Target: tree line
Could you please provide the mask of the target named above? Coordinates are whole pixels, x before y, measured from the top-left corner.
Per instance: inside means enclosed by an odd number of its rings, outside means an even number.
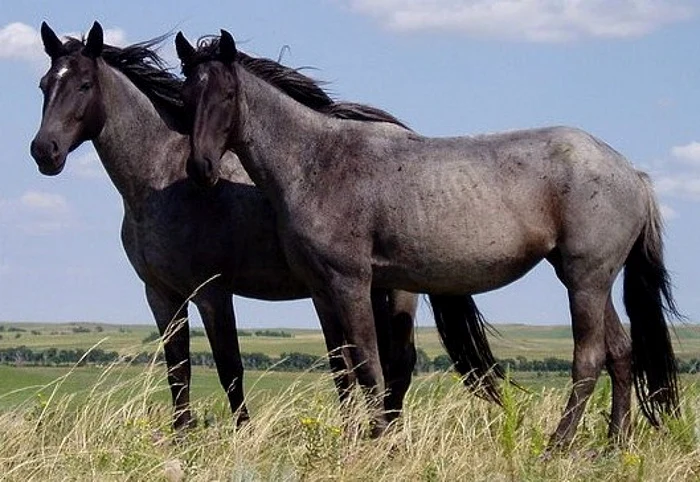
[[[20,366],[39,366],[96,365],[113,363],[122,360],[132,364],[147,364],[153,361],[164,362],[164,353],[143,352],[126,357],[115,351],[108,351],[98,348],[91,350],[50,348],[42,350],[33,350],[25,346],[0,349],[0,364]],[[323,357],[299,352],[282,353],[279,357],[273,357],[263,353],[241,353],[245,369],[254,370],[295,371],[323,371],[328,370],[327,360]],[[522,356],[497,360],[502,367],[513,372],[540,372],[544,373],[567,372],[571,371],[571,361],[550,357],[540,360],[530,360]],[[430,358],[423,349],[418,348],[415,372],[420,373],[450,370],[452,363],[448,356],[444,354]],[[210,352],[192,352],[191,357],[191,364],[195,366],[215,367],[214,359]],[[700,373],[700,359],[693,358],[689,360],[677,359],[680,373]]]

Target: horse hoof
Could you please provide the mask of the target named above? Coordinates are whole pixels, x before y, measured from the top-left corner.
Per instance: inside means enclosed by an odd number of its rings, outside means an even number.
[[[189,415],[185,416],[181,416],[177,417],[173,423],[173,427],[176,432],[180,433],[188,431],[193,429],[197,427],[197,420]]]
[[[383,420],[376,420],[372,422],[370,430],[370,438],[375,439],[381,437],[387,431],[388,425],[386,421],[382,419]]]
[[[237,416],[236,421],[236,426],[238,429],[242,428],[246,426],[250,423],[250,417],[247,412],[242,412]]]

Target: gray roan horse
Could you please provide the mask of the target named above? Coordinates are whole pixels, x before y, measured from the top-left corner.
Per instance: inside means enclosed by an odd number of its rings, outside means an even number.
[[[177,118],[182,118],[181,81],[163,69],[153,47],[159,40],[134,45],[123,49],[104,45],[101,26],[94,24],[85,43],[72,39],[63,44],[45,23],[41,29],[44,47],[53,62],[41,82],[44,99],[42,124],[30,148],[42,174],[56,175],[63,169],[67,154],[83,142],[91,139],[108,174],[123,198],[125,212],[121,236],[128,258],[145,285],[147,299],[161,333],[165,334],[172,321],[185,317],[188,298],[204,281],[221,274],[198,291],[192,300],[200,312],[212,349],[221,382],[240,423],[247,418],[242,384],[243,368],[240,357],[231,293],[265,300],[288,300],[309,297],[309,290],[289,269],[276,234],[274,212],[261,191],[255,188],[234,155],[227,155],[221,167],[223,180],[215,190],[204,191],[187,178],[185,167],[190,150],[188,137],[178,132]],[[414,367],[413,323],[416,297],[411,293],[376,291],[374,299],[380,338],[387,344],[382,350],[387,375],[392,381],[385,407],[397,416]],[[190,358],[188,325],[167,337],[165,353],[175,412],[175,427],[186,427],[192,422],[189,406]],[[394,118],[378,110],[360,106],[334,103],[313,84],[318,106],[336,115],[390,121]],[[342,356],[330,358],[341,394],[353,383]],[[329,352],[345,344],[341,335],[326,331]],[[301,96],[306,86],[297,83]]]
[[[456,368],[464,373],[463,354],[473,349],[462,295],[490,291],[519,279],[542,259],[549,260],[568,292],[574,339],[573,386],[568,403],[550,443],[553,447],[569,445],[600,372],[605,365],[612,379],[613,393],[609,435],[623,438],[629,427],[630,396],[633,380],[642,411],[656,425],[662,413],[675,414],[678,405],[677,370],[665,317],[667,311],[676,314],[662,257],[661,218],[649,179],[609,146],[583,131],[562,126],[473,137],[428,138],[390,124],[357,122],[323,116],[299,103],[248,68],[238,55],[233,38],[223,30],[220,39],[195,49],[180,36],[175,38],[185,74],[185,105],[193,111],[193,170],[211,186],[217,181],[220,160],[226,149],[233,149],[256,184],[267,193],[278,215],[281,240],[291,267],[307,281],[317,306],[332,306],[336,318],[319,313],[326,323],[339,323],[349,344],[359,383],[370,392],[381,392],[384,385],[372,320],[370,286],[425,292],[449,305],[436,319]],[[611,286],[624,265],[624,302],[631,321],[631,341],[622,326],[611,300]],[[497,398],[496,378],[480,376],[466,380],[486,385],[485,392]],[[471,365],[478,375],[486,375],[489,367]],[[380,427],[386,423],[377,411],[374,422]],[[476,347],[481,354],[488,352],[488,345]]]

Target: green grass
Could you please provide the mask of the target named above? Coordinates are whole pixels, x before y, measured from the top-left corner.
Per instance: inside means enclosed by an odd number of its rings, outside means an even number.
[[[66,367],[17,367],[0,365],[0,411],[11,409],[34,398],[49,396],[55,390],[57,397],[70,396],[81,402],[90,396],[89,388],[100,382],[116,386],[125,381],[136,379],[149,369],[154,371],[154,378],[158,380],[151,392],[152,401],[165,403],[170,401],[170,395],[165,378],[166,366],[149,367],[145,366],[120,366],[105,376],[105,368],[96,366]],[[310,385],[324,379],[327,383],[329,388],[333,388],[331,383],[323,374],[300,372],[263,372],[250,370],[245,373],[244,386],[253,403],[249,408],[254,412],[258,403],[270,397],[279,395],[294,385]],[[228,405],[215,369],[201,367],[193,367],[191,391],[192,401],[208,400],[223,407]],[[568,381],[568,377],[551,374],[517,373],[513,378],[531,390],[538,391],[544,388],[563,387]],[[422,380],[431,379],[431,375],[415,376],[414,387],[420,387]],[[130,395],[125,392],[121,398],[125,399]],[[465,390],[464,396],[469,396]],[[118,400],[121,396],[116,394]]]
[[[105,376],[105,368],[96,366],[66,367],[22,367],[0,366],[0,411],[13,408],[34,398],[46,397],[55,391],[58,397],[71,396],[79,403],[90,397],[90,388],[99,383],[109,386],[117,386],[123,382],[136,379],[147,370],[153,370],[154,377],[157,381],[150,393],[152,402],[170,403],[170,395],[165,378],[166,370],[164,365],[155,367],[122,365]],[[307,384],[316,383],[321,377],[316,373],[269,372],[247,371],[245,377],[246,391],[254,394],[253,400],[260,400],[280,394],[294,384]],[[203,367],[193,367],[191,393],[193,401],[206,399],[222,406],[227,406],[227,401],[215,370]],[[127,399],[130,393],[116,394],[116,399]],[[251,410],[255,410],[256,406],[250,406]]]
[[[185,434],[176,434],[170,429],[171,411],[168,401],[163,401],[163,367],[130,367],[119,364],[102,367],[77,368],[65,378],[63,392],[52,396],[51,387],[58,383],[50,380],[40,396],[34,395],[15,407],[0,410],[0,477],[4,480],[151,480],[155,481],[236,480],[359,480],[387,481],[402,480],[533,480],[572,481],[697,480],[700,475],[700,454],[696,432],[700,394],[695,384],[685,384],[681,418],[667,421],[664,430],[655,430],[635,411],[630,441],[622,447],[609,446],[605,435],[609,402],[607,388],[603,385],[593,396],[570,451],[544,455],[548,434],[553,431],[565,401],[566,391],[552,386],[525,393],[514,389],[506,390],[504,409],[469,396],[455,378],[448,374],[435,374],[417,379],[407,398],[404,415],[384,437],[375,441],[366,437],[369,411],[361,399],[340,408],[327,374],[283,374],[287,380],[261,378],[249,391],[253,418],[244,429],[236,429],[219,396],[206,395],[192,402],[202,424]],[[62,372],[28,371],[20,370],[15,377],[40,383]],[[77,395],[68,393],[69,386],[77,391]],[[202,378],[202,370],[194,378]]]
[[[553,431],[564,406],[570,382],[568,375],[519,373],[512,376],[528,390],[505,389],[503,408],[478,400],[464,389],[454,375],[437,373],[415,377],[407,397],[404,415],[389,434],[379,440],[367,440],[368,410],[362,399],[340,408],[328,373],[246,372],[244,386],[252,419],[247,429],[235,430],[224,393],[214,369],[193,367],[192,406],[200,426],[184,436],[171,431],[172,410],[163,365],[130,365],[118,363],[106,366],[56,367],[0,366],[0,480],[377,480],[582,480],[699,480],[700,375],[681,376],[683,410],[679,420],[668,420],[663,430],[652,429],[635,408],[630,442],[622,447],[611,447],[605,438],[610,407],[609,380],[604,376],[589,404],[571,451],[543,458],[548,435]],[[4,324],[0,348],[23,344],[37,350],[47,348],[88,349],[99,342],[102,349],[130,353],[155,350],[156,344],[144,344],[140,341],[156,328],[149,326],[118,326],[81,324],[89,333],[74,333],[72,325]],[[497,357],[570,358],[572,344],[569,327],[498,326],[503,338],[491,338]],[[324,353],[320,331],[289,330],[294,338],[241,337],[242,350],[277,356],[282,352]],[[680,326],[678,353],[689,358],[700,356],[700,327]],[[417,332],[417,344],[433,357],[443,352],[433,329],[421,328]],[[194,337],[192,350],[208,350],[206,337]],[[17,339],[9,326],[25,329]]]

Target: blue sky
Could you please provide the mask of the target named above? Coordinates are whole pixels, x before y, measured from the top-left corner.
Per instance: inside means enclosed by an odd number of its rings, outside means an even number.
[[[688,0],[336,0],[177,2],[29,1],[4,0],[0,15],[0,146],[0,321],[91,321],[152,323],[141,284],[127,261],[118,237],[122,211],[119,195],[109,181],[89,144],[70,155],[66,171],[54,179],[40,176],[27,147],[39,125],[41,100],[38,82],[48,65],[36,30],[44,19],[59,33],[81,34],[97,19],[107,30],[107,41],[122,46],[181,28],[190,39],[227,28],[247,52],[276,59],[283,45],[290,46],[282,61],[291,66],[315,66],[314,76],[330,82],[329,89],[338,98],[372,104],[392,112],[421,133],[432,136],[470,134],[549,125],[577,125],[603,139],[653,176],[666,220],[666,252],[680,308],[692,321],[700,321],[700,123],[700,57],[700,4]],[[546,263],[515,284],[476,299],[490,320],[497,322],[570,323],[565,292]],[[239,326],[318,326],[310,302],[267,303],[235,299]],[[176,66],[171,41],[161,51]],[[420,319],[427,324],[430,312],[423,306]]]

